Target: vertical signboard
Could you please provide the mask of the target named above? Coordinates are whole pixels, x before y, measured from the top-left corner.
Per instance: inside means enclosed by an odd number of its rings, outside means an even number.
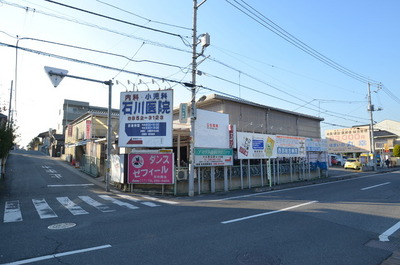
[[[229,124],[229,115],[221,113],[197,109],[197,117],[195,125],[195,147],[206,148],[229,148],[229,132],[228,128]]]
[[[184,124],[187,123],[188,117],[188,104],[186,103],[181,103],[179,107],[179,122]]]
[[[127,180],[129,184],[174,184],[174,157],[173,153],[138,153],[136,154],[129,154],[128,157],[128,180]]]
[[[173,101],[173,90],[159,90],[155,91],[145,91],[121,92],[120,101],[119,147],[172,147],[172,141]]]
[[[92,121],[90,120],[86,120],[85,138],[86,139],[91,139],[92,133]]]

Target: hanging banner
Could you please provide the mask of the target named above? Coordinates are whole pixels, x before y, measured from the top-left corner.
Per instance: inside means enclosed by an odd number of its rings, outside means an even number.
[[[128,157],[128,180],[127,180],[129,184],[174,184],[174,153],[138,153],[136,154],[129,154]]]
[[[173,90],[157,90],[155,91],[147,91],[121,92],[120,102],[119,147],[172,147],[173,131],[172,133],[173,110]]]

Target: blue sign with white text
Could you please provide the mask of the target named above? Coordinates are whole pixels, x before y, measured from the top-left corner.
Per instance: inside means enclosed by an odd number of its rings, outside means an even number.
[[[136,137],[141,136],[166,136],[166,122],[155,122],[153,123],[126,123],[125,126],[125,132],[128,136],[132,137],[132,136]]]

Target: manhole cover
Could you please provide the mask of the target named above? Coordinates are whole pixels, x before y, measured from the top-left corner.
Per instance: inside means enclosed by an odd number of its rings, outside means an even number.
[[[58,223],[60,224],[56,224],[48,226],[48,229],[53,230],[58,230],[71,228],[77,225],[74,223]]]

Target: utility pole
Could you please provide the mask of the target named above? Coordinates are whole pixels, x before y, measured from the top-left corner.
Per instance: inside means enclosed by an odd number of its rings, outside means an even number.
[[[8,113],[8,127],[11,127],[11,125],[13,122],[13,118],[11,117],[12,111],[11,113],[12,103],[12,98],[13,84],[13,80],[11,80],[10,96],[9,106]]]
[[[370,151],[373,157],[373,168],[375,172],[377,169],[375,151],[374,130],[374,124],[373,117],[374,105],[372,105],[371,94],[370,87],[370,83],[368,83],[368,109],[370,116]]]
[[[204,48],[209,45],[209,38],[208,34],[202,35],[205,37],[205,41],[202,41],[203,50],[201,54],[197,54],[197,46],[198,42],[197,31],[197,9],[208,0],[204,0],[199,4],[197,4],[197,0],[193,0],[193,24],[192,49],[192,83],[190,84],[191,90],[191,114],[190,145],[190,157],[188,187],[188,196],[194,196],[194,161],[195,153],[194,155],[195,141],[195,122],[197,117],[196,104],[196,88],[197,60],[198,57],[203,54]]]

